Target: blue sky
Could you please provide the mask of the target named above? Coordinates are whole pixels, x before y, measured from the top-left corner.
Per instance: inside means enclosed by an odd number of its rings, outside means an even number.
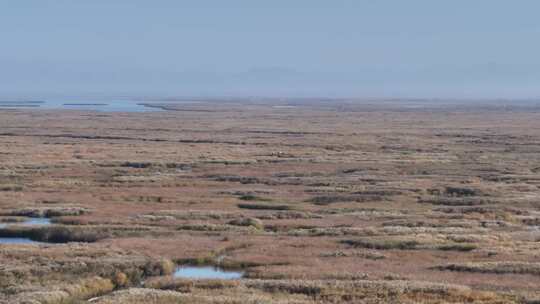
[[[270,1],[210,0],[185,1],[179,0],[0,0],[0,97],[93,96],[143,95],[160,96],[345,96],[368,97],[440,97],[479,98],[490,97],[517,98],[540,97],[540,1],[462,0],[443,1],[425,0],[324,0],[274,0]]]

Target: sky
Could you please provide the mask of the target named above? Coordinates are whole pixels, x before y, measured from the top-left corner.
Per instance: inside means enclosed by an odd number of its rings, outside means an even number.
[[[365,97],[514,98],[540,98],[540,0],[458,0],[446,1],[424,0],[227,0],[16,0],[0,0],[0,98],[45,98],[57,96],[253,96],[284,97]]]

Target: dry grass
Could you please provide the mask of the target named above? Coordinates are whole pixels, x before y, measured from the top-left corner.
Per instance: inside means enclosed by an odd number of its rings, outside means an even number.
[[[436,269],[453,271],[464,272],[492,273],[501,274],[529,274],[533,275],[540,276],[540,263],[518,262],[486,262],[474,263],[470,263],[456,264],[449,264],[435,267]]]
[[[361,239],[356,240],[345,240],[341,242],[343,243],[356,248],[362,248],[382,250],[393,250],[391,249],[408,250],[416,249],[419,245],[418,241],[410,240],[379,240]]]
[[[317,281],[249,280],[238,282],[198,281],[160,280],[150,283],[146,289],[132,289],[115,293],[99,299],[96,303],[281,303],[285,304],[300,303],[414,303],[427,300],[431,303],[447,304],[452,303],[518,303],[516,299],[498,296],[494,293],[473,291],[463,286],[415,282],[396,281],[388,282],[359,280],[355,281]],[[164,289],[166,290],[157,290],[153,288]]]
[[[107,286],[124,289],[107,294],[94,302],[107,303],[514,303],[519,299],[540,298],[540,277],[537,273],[540,182],[540,110],[515,107],[426,105],[422,108],[409,108],[389,103],[375,105],[358,102],[295,102],[294,108],[281,108],[252,101],[238,101],[242,104],[224,102],[166,106],[174,111],[155,113],[123,113],[57,112],[52,120],[49,112],[27,111],[0,112],[0,222],[2,237],[29,237],[49,244],[0,244],[0,303],[17,303],[48,292],[51,299],[75,302],[110,291]],[[152,277],[172,272],[176,264],[162,261],[241,268],[246,274],[246,281],[230,282],[215,281],[203,282]],[[53,217],[53,225],[44,227],[17,225],[23,216]],[[150,288],[136,289],[143,279]]]
[[[289,210],[293,209],[293,207],[289,205],[276,204],[272,204],[264,203],[265,204],[259,203],[243,203],[236,205],[241,209],[262,210]]]

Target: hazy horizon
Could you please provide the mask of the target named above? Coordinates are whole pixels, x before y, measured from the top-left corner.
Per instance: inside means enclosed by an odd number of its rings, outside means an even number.
[[[540,97],[540,60],[537,55],[540,51],[540,20],[536,17],[540,2],[529,0],[516,2],[492,0],[439,2],[424,0],[398,1],[333,1],[311,0],[258,2],[250,1],[158,1],[126,0],[110,1],[24,0],[16,1],[0,0],[0,30],[2,41],[0,52],[0,98],[44,99],[48,98],[125,96],[160,97],[188,96],[195,97],[228,96],[303,97],[410,98],[433,98],[484,99],[490,98],[523,99]]]

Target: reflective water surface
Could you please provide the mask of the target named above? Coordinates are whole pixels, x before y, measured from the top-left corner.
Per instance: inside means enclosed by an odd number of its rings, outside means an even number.
[[[174,273],[174,277],[180,278],[201,279],[239,279],[243,276],[243,272],[235,271],[228,271],[220,269],[216,267],[210,266],[182,266],[177,268],[176,272]]]
[[[21,223],[24,225],[33,226],[37,226],[50,225],[51,223],[51,219],[49,218],[29,218],[29,219]]]
[[[21,238],[17,237],[11,238],[0,237],[0,244],[40,244],[40,242],[34,241],[28,238]]]
[[[133,101],[100,101],[96,102],[90,101],[70,101],[66,100],[62,101],[55,101],[50,100],[46,101],[0,101],[0,109],[30,109],[59,110],[83,110],[107,112],[146,112],[165,111],[159,108],[144,106],[141,102]]]
[[[42,226],[51,224],[51,218],[29,218],[22,222],[4,223],[0,223],[0,229],[4,228],[11,224],[15,225],[34,226]],[[28,238],[14,237],[0,237],[0,244],[38,244],[41,242],[34,241]]]

